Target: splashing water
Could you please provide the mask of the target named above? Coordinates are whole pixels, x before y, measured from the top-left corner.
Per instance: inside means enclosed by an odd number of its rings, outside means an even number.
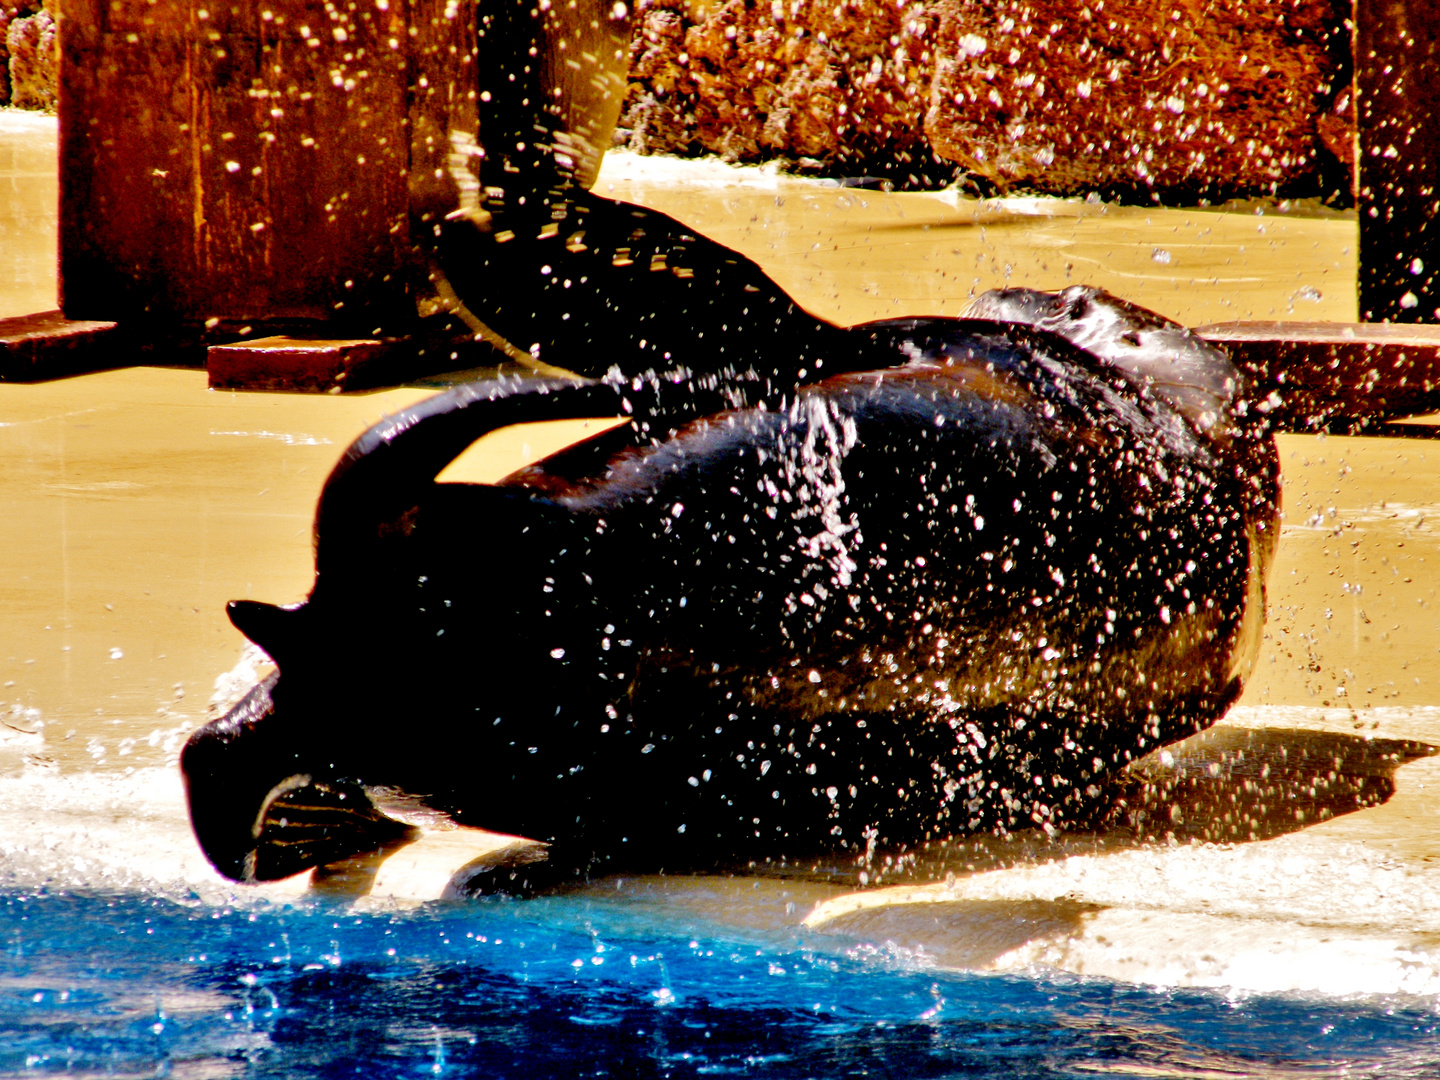
[[[834,572],[833,583],[837,589],[848,588],[857,565],[851,552],[863,542],[855,512],[842,516],[845,484],[841,468],[845,455],[857,445],[856,420],[842,411],[838,402],[817,396],[800,396],[790,408],[790,424],[805,432],[798,446],[786,446],[783,439],[780,452],[787,487],[803,504],[796,518],[818,517],[819,531],[800,540],[799,545],[808,559],[817,560],[823,556]]]

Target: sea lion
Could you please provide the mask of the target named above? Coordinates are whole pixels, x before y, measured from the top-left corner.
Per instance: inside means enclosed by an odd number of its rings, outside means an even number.
[[[1253,657],[1274,530],[1274,453],[1229,361],[1172,326],[1092,291],[991,296],[993,321],[911,320],[846,330],[806,314],[751,261],[659,213],[601,198],[588,191],[619,106],[626,5],[499,2],[482,11],[477,59],[478,133],[434,196],[434,288],[482,335],[553,378],[458,387],[369,431],[349,449],[326,484],[316,516],[316,588],[302,606],[232,603],[231,620],[276,659],[281,672],[188,742],[182,760],[196,833],[212,863],[238,881],[280,877],[392,839],[428,813],[548,842],[549,860],[490,878],[519,889],[608,867],[681,868],[1060,821],[1077,792],[1149,747],[1211,723],[1235,695]],[[634,422],[491,486],[437,484],[441,469],[482,433],[518,421],[621,413]]]
[[[1153,748],[1211,725],[1238,695],[1256,655],[1276,526],[1275,452],[1240,374],[1220,351],[1093,289],[1057,294],[1008,293],[980,302],[1023,323],[930,318],[877,323],[842,331],[854,370],[785,392],[721,379],[499,380],[455,388],[371,429],[347,451],[325,486],[316,516],[316,587],[301,606],[232,603],[231,618],[280,668],[229,714],[193,734],[181,757],[196,834],[215,867],[237,881],[281,877],[395,836],[414,811],[545,842],[550,858],[487,875],[492,887],[524,889],[610,870],[686,870],[906,845],[977,830],[1060,825],[1097,781]],[[487,486],[435,482],[442,468],[482,433],[521,420],[625,413],[636,422]],[[665,403],[702,400],[709,414],[678,422]]]

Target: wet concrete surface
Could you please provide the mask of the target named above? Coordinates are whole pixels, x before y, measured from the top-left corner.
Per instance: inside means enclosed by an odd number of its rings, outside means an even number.
[[[67,768],[153,764],[163,758],[164,732],[204,720],[217,677],[237,665],[244,642],[223,615],[227,599],[250,598],[286,603],[302,600],[312,584],[311,523],[319,488],[344,447],[369,424],[427,396],[428,390],[397,390],[362,396],[253,394],[206,390],[203,371],[134,368],[39,385],[0,385],[0,544],[6,572],[0,579],[0,716],[12,736],[44,724],[44,756]],[[498,480],[515,463],[571,441],[585,426],[572,424],[504,434],[470,453],[465,478]]]
[[[1191,326],[1234,320],[1278,319],[1355,321],[1358,229],[1354,216],[1306,204],[1264,202],[1203,209],[1121,207],[1070,199],[1015,198],[976,200],[946,192],[888,193],[785,177],[765,168],[734,169],[717,163],[611,154],[607,157],[596,192],[657,208],[756,259],[792,295],[817,315],[843,323],[917,315],[958,315],[973,294],[1009,285],[1053,290],[1077,283],[1097,285]]]
[[[58,177],[57,126],[55,117],[0,107],[0,318],[54,309],[58,306],[56,286]]]
[[[1258,731],[1269,754],[1314,749],[1315,772],[1288,779],[1291,803],[1347,776],[1384,772],[1390,797],[1308,819],[1275,802],[1213,807],[1215,833],[1191,842],[1113,834],[1052,844],[1032,839],[934,851],[885,888],[845,897],[836,882],[786,883],[799,917],[841,933],[883,938],[969,966],[1019,968],[1034,963],[1117,977],[1227,986],[1440,990],[1440,800],[1440,622],[1440,445],[1423,439],[1281,436],[1285,517],[1259,670],[1219,741],[1176,749],[1154,769],[1195,768],[1224,781]],[[224,891],[189,841],[173,761],[182,737],[257,673],[222,609],[232,597],[295,602],[311,585],[310,526],[316,494],[339,453],[370,422],[427,394],[404,389],[354,397],[210,392],[200,371],[131,369],[36,386],[0,385],[0,808],[7,865],[104,884],[171,882]],[[1050,287],[1092,281],[1191,324],[1238,318],[1353,319],[1355,221],[1331,214],[1113,208],[1019,200],[970,204],[947,196],[856,191],[746,171],[620,157],[606,164],[599,190],[654,205],[753,255],[813,311],[841,320],[959,311],[972,292],[1003,283]],[[1,246],[0,314],[35,305],[53,285],[53,222],[43,182],[0,207],[0,228],[19,219],[28,255]],[[353,872],[371,897],[433,897],[481,841],[449,833]],[[488,481],[591,430],[599,422],[506,430],[476,445],[448,475]],[[44,123],[17,130],[0,116],[0,141],[44,146]],[[1252,843],[1218,826],[1233,820],[1263,824]],[[48,286],[26,275],[52,251]],[[696,902],[681,883],[629,885],[676,890],[676,903]],[[1404,740],[1403,760],[1383,756]]]

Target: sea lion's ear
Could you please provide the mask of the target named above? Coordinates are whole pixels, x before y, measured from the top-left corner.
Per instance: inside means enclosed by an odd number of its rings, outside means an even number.
[[[234,626],[251,641],[265,651],[282,668],[282,657],[291,653],[290,646],[300,635],[301,606],[286,607],[248,600],[232,600],[227,605],[227,614]]]

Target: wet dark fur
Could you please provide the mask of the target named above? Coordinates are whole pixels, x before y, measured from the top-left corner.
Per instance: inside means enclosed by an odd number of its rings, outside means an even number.
[[[1263,574],[1274,541],[1273,448],[1227,398],[1209,434],[1122,367],[1027,326],[917,319],[854,329],[860,349],[893,368],[836,376],[776,402],[714,413],[655,443],[636,440],[614,452],[576,450],[490,486],[433,483],[434,475],[479,433],[515,420],[606,413],[619,397],[641,416],[650,410],[633,386],[491,383],[452,390],[368,433],[336,467],[317,515],[317,586],[298,611],[237,604],[234,621],[278,660],[280,677],[190,742],[184,760],[197,832],[216,866],[236,878],[278,876],[366,842],[383,818],[368,806],[366,786],[482,827],[550,842],[551,861],[525,873],[536,881],[618,869],[687,869],[1059,822],[1093,782],[1156,746],[1209,726],[1237,695],[1258,639]],[[324,798],[325,826],[295,809],[255,831],[264,799],[285,784]]]
[[[297,610],[233,603],[232,621],[273,656],[281,672],[189,741],[181,758],[197,837],[218,870],[241,881],[279,877],[393,840],[429,813],[550,843],[548,862],[522,852],[492,887],[525,888],[608,869],[689,869],[1063,821],[1094,781],[1155,746],[1212,724],[1235,697],[1259,639],[1263,575],[1275,539],[1275,451],[1228,359],[1169,322],[1092,290],[991,293],[981,321],[915,320],[844,329],[808,315],[751,261],[656,212],[590,194],[561,144],[604,148],[617,102],[594,88],[623,83],[623,37],[604,27],[625,5],[504,3],[487,5],[478,28],[479,171],[455,182],[484,188],[484,205],[424,217],[435,233],[433,280],[513,348],[587,379],[491,381],[446,392],[365,433],[328,479],[316,517],[316,588]],[[633,424],[491,486],[437,484],[434,477],[482,433],[528,420],[628,414]],[[596,68],[567,74],[576,55]]]

